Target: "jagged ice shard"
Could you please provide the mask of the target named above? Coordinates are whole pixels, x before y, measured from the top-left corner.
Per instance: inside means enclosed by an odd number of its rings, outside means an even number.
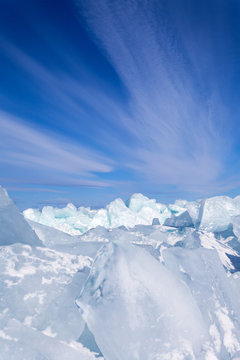
[[[173,276],[167,268],[156,260],[144,250],[127,243],[117,242],[112,242],[102,249],[95,261],[89,277],[81,296],[76,302],[83,312],[83,317],[94,334],[97,342],[107,359],[117,360],[124,359],[171,359],[175,356],[183,357],[189,357],[193,354],[200,355],[201,345],[207,337],[207,331],[201,314],[187,286],[179,279]]]
[[[192,202],[178,200],[173,204],[165,205],[136,193],[126,203],[119,198],[102,209],[76,208],[72,203],[61,209],[50,207],[26,210],[23,217],[9,198],[5,190],[0,188],[0,360],[73,360],[77,359],[88,360],[98,359],[113,360],[235,360],[240,359],[240,208],[239,198],[218,197]]]
[[[12,201],[8,196],[6,190],[0,187],[0,230],[1,228],[0,235],[0,245],[9,245],[18,242],[27,244],[32,245],[40,245],[41,247],[41,242],[34,232],[24,219],[22,214],[20,214],[18,210]]]

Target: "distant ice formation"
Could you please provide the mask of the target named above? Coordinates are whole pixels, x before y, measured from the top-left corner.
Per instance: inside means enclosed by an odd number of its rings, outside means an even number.
[[[106,228],[114,228],[123,225],[123,226],[132,227],[138,224],[151,225],[154,218],[157,218],[161,224],[168,218],[171,216],[171,207],[158,203],[153,199],[149,199],[141,194],[134,194],[125,204],[122,199],[118,198],[106,206],[106,208],[95,210],[83,207],[76,208],[73,204],[69,204],[64,208],[55,208],[51,206],[44,206],[41,212],[39,209],[28,209],[23,212],[25,218],[46,225],[51,226],[72,235],[78,235],[83,233],[90,229],[98,226],[102,226]],[[186,210],[176,206],[175,212],[180,212]]]
[[[138,194],[133,195],[126,204],[119,198],[103,209],[76,208],[71,204],[62,209],[46,207],[41,211],[29,209],[24,212],[25,219],[18,211],[4,189],[0,188],[0,360],[104,360],[240,360],[240,198],[218,197],[192,202],[181,200],[167,206]]]
[[[173,204],[166,205],[159,203],[154,199],[150,199],[141,194],[133,194],[125,204],[122,199],[118,198],[109,204],[104,208],[96,210],[84,207],[77,208],[71,203],[63,208],[55,208],[51,206],[45,206],[42,210],[30,208],[22,212],[25,218],[44,225],[50,226],[72,235],[79,235],[95,227],[100,226],[110,229],[121,226],[132,227],[139,224],[146,225],[151,225],[154,219],[158,220],[160,224],[176,227],[189,227],[193,226],[198,229],[215,232],[220,232],[227,229],[233,222],[234,217],[240,216],[240,195],[233,199],[226,196],[213,197],[208,199],[191,202],[184,200],[178,200]]]

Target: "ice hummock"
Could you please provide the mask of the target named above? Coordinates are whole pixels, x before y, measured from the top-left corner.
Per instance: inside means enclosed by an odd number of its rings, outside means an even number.
[[[239,198],[218,197],[192,202],[177,200],[175,204],[163,205],[140,194],[133,195],[125,204],[120,198],[101,209],[77,208],[71,204],[62,209],[46,207],[41,211],[29,209],[24,219],[2,188],[0,202],[1,207],[0,216],[0,239],[5,239],[0,248],[0,358],[4,360],[34,360],[81,359],[92,360],[104,356],[105,360],[125,359],[152,360],[161,359],[237,360],[240,353],[240,301],[240,235]],[[81,310],[76,307],[76,297]]]
[[[41,211],[38,209],[28,209],[23,212],[25,218],[57,229],[72,235],[80,235],[93,228],[100,226],[110,229],[122,226],[130,228],[136,225],[151,225],[154,219],[158,220],[159,224],[176,227],[180,227],[193,226],[197,229],[204,230],[211,232],[221,232],[227,230],[233,222],[235,217],[240,216],[240,197],[232,198],[225,196],[219,196],[203,200],[189,202],[185,200],[178,200],[173,204],[166,205],[158,202],[154,199],[150,199],[141,194],[134,194],[125,202],[119,198],[114,200],[104,208],[95,210],[83,207],[76,208],[72,203],[63,208],[55,208],[51,206],[45,206]]]
[[[189,227],[193,227],[193,221],[190,216],[187,210],[177,215],[174,214],[169,218],[166,219],[164,223],[165,226],[168,226],[180,228]]]
[[[61,359],[72,360],[77,359],[92,360],[96,358],[96,354],[82,345],[78,340],[85,326],[85,323],[75,305],[75,300],[88,275],[91,264],[93,260],[88,254],[94,257],[99,246],[85,244],[84,249],[74,248],[76,244],[73,237],[54,229],[50,230],[43,226],[40,232],[43,242],[39,238],[36,233],[26,221],[9,198],[5,190],[0,188],[0,294],[0,360],[38,360],[42,359],[53,360]],[[68,252],[69,248],[59,251],[53,248],[59,246],[63,246],[71,239],[73,250]]]
[[[209,339],[203,346],[206,351],[206,355],[210,354],[214,355],[216,359],[222,360],[230,358],[236,354],[240,347],[240,328],[239,323],[240,319],[239,294],[239,290],[231,277],[228,277],[216,252],[212,250],[208,250],[204,248],[192,249],[187,249],[176,247],[166,249],[163,254],[164,262],[167,268],[171,270],[188,286],[201,313],[208,329]]]
[[[219,196],[207,199],[202,203],[200,219],[200,224],[199,229],[211,232],[220,232],[228,229],[229,226],[232,222],[232,218],[240,215],[240,196],[233,199],[229,197],[225,196]]]
[[[42,244],[41,242],[24,218],[22,214],[20,214],[17,208],[12,201],[8,196],[7,191],[0,186],[0,245],[8,245],[16,243],[20,243],[32,245],[37,246],[41,246]]]
[[[53,227],[57,229],[73,235],[79,235],[94,227],[101,226],[107,228],[115,228],[120,226],[133,227],[138,224],[151,225],[154,218],[158,219],[161,225],[169,217],[171,217],[172,212],[168,206],[158,203],[153,199],[149,199],[141,194],[133,194],[126,203],[120,198],[116,199],[106,206],[106,208],[95,210],[83,207],[76,208],[73,204],[69,204],[64,208],[55,208],[51,206],[44,206],[41,212],[39,209],[28,209],[23,212],[25,218],[39,223]],[[175,212],[184,212],[186,209],[178,207],[178,211],[172,210]]]
[[[239,290],[232,278],[228,277],[216,252],[202,248],[190,249],[179,247],[167,247],[163,252],[162,264],[141,248],[137,248],[126,241],[118,240],[110,243],[102,248],[94,262],[88,279],[77,301],[78,305],[89,328],[94,335],[98,345],[107,359],[115,360],[126,359],[212,359],[224,360],[230,359],[237,354],[240,348],[240,315]]]
[[[156,260],[144,250],[136,247],[126,242],[118,242],[114,241],[104,247],[96,259],[92,268],[91,273],[80,297],[76,302],[83,312],[83,317],[87,323],[104,355],[107,359],[118,360],[122,359],[129,360],[136,359],[173,358],[177,356],[183,358],[195,355],[200,356],[202,343],[208,339],[208,333],[201,314],[187,286],[170,272],[166,267]]]

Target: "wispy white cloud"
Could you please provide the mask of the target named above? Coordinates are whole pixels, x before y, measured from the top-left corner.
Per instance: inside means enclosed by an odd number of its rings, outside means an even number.
[[[7,187],[8,191],[25,192],[34,192],[53,193],[66,193],[66,191],[53,189],[43,188],[40,187],[40,188],[21,187],[20,187],[9,186]]]
[[[73,59],[65,54],[59,55],[64,64],[64,70],[52,71],[21,49],[10,42],[0,37],[0,47],[9,60],[31,79],[31,83],[40,98],[43,98],[52,104],[56,112],[53,117],[60,117],[63,112],[65,117],[59,121],[66,122],[67,117],[68,126],[70,130],[74,130],[76,133],[83,134],[86,138],[94,140],[94,142],[103,145],[108,144],[110,139],[113,143],[120,140],[117,139],[118,129],[124,127],[122,123],[127,116],[127,114],[121,106],[102,90],[101,85],[93,74],[85,66],[81,64],[81,59]],[[44,116],[51,118],[50,112]],[[40,110],[44,115],[44,109]],[[73,74],[68,70],[71,69]],[[104,121],[99,120],[104,118]]]
[[[29,124],[4,112],[0,112],[0,163],[5,164],[11,164],[12,167],[20,167],[22,170],[22,177],[26,177],[24,173],[24,169],[28,171],[26,175],[30,177],[28,182],[33,181],[33,173],[36,171],[39,177],[39,173],[43,182],[43,178],[51,182],[59,176],[62,182],[66,182],[86,186],[108,186],[107,182],[102,181],[97,175],[103,173],[111,172],[114,168],[114,163],[110,160],[97,152],[93,150],[75,143],[71,139],[49,132],[47,133],[42,130],[34,128]]]
[[[134,136],[134,141],[125,152],[129,154],[127,165],[152,182],[160,184],[164,183],[192,189],[214,185],[226,170],[226,160],[229,153],[234,139],[228,136],[228,113],[217,89],[213,48],[211,49],[211,42],[207,38],[205,47],[197,48],[196,40],[202,41],[198,33],[194,33],[194,27],[181,24],[173,8],[170,16],[165,2],[128,0],[121,1],[113,0],[104,0],[99,3],[93,0],[87,2],[79,1],[80,12],[85,18],[94,37],[107,55],[124,83],[131,97],[130,104],[131,116],[126,116],[122,120],[126,130]],[[210,16],[205,23],[197,24],[207,27],[212,25]],[[210,31],[208,36],[216,36]],[[178,5],[173,0],[172,5]],[[183,16],[183,6],[180,11]],[[208,29],[202,29],[203,34]]]
[[[131,181],[137,191],[148,182],[148,189],[167,185],[194,193],[202,194],[212,192],[217,189],[223,190],[236,185],[239,181],[229,178],[227,188],[222,178],[226,177],[228,159],[234,140],[234,134],[229,135],[228,125],[231,118],[218,89],[218,82],[216,68],[216,56],[213,49],[221,48],[219,37],[208,29],[211,24],[211,14],[194,29],[194,15],[190,23],[181,1],[174,0],[166,1],[150,0],[115,0],[87,1],[78,0],[80,13],[85,16],[91,32],[97,44],[105,54],[121,79],[129,97],[125,99],[125,103],[119,101],[106,91],[101,81],[82,63],[80,58],[69,55],[66,43],[60,47],[61,39],[56,39],[56,43],[48,41],[53,51],[58,54],[59,64],[52,70],[17,46],[0,37],[0,49],[31,83],[33,89],[43,101],[53,107],[41,110],[41,116],[51,128],[59,131],[47,130],[5,113],[0,113],[0,163],[3,168],[7,164],[11,169],[20,168],[18,183],[30,176],[32,184],[67,186],[101,187],[112,186],[119,189]],[[116,171],[126,181],[102,180],[104,174]],[[64,138],[58,134],[67,129],[69,136]],[[39,28],[39,37],[44,36]]]

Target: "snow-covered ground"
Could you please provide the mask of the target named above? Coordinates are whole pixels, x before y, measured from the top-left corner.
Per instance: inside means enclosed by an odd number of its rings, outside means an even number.
[[[0,360],[89,360],[95,359],[116,360],[240,360],[240,198],[219,197],[193,202],[179,200],[170,205],[161,204],[140,194],[135,194],[125,203],[119,198],[102,209],[78,208],[71,204],[62,209],[46,207],[41,210],[28,209],[21,215],[4,190],[0,186]]]

